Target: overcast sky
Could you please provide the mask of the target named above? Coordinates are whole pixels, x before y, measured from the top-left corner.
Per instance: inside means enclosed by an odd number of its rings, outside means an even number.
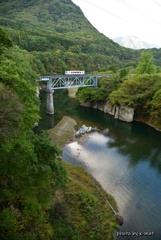
[[[161,48],[161,0],[71,0],[80,7],[86,17],[97,30],[112,39],[116,37],[132,35],[139,38],[144,41],[148,43],[152,43],[157,45]]]

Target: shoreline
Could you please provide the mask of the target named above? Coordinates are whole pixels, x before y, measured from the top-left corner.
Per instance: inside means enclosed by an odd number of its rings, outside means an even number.
[[[153,128],[157,131],[161,132],[161,129],[160,129],[156,126],[151,123],[147,120],[147,121],[140,118],[137,118],[136,116],[136,119],[134,114],[133,121],[132,119],[131,123],[134,122],[134,121],[143,123]],[[81,101],[80,106],[81,106],[89,108],[93,108],[97,109],[102,112],[102,111],[106,114],[108,114],[112,116],[114,117],[112,118],[116,118],[114,116],[114,114],[111,114],[107,112],[104,112],[104,107],[100,108],[102,107],[97,107],[89,105],[84,102],[82,103]],[[117,118],[118,119],[121,121],[129,123],[128,122],[130,121],[127,121]],[[104,106],[104,105],[105,104],[101,105]]]
[[[76,132],[74,128],[77,124],[75,120],[70,117],[66,116],[64,116],[60,122],[53,128],[49,130],[48,131],[51,138],[53,144],[54,144],[62,150],[65,145],[70,143],[73,142],[77,142],[83,144],[88,140],[88,133],[85,133],[78,138],[75,137],[75,132]],[[116,212],[106,197],[105,195],[105,200],[108,204],[110,208],[113,212],[117,223],[118,223],[120,227],[123,223],[124,222],[123,217],[118,214],[118,209],[116,209]],[[97,183],[97,182],[95,178],[89,173],[88,173],[93,181],[91,180],[93,182]],[[105,191],[100,184],[101,183],[98,183],[101,187],[101,191],[103,192],[105,192]],[[113,198],[116,205],[117,207],[117,204],[113,196],[111,196]],[[73,166],[75,165],[68,163],[64,162]],[[96,184],[94,184],[94,187],[97,188]],[[111,195],[106,192],[107,195]],[[85,168],[84,171],[86,171]],[[101,192],[99,193],[102,194]]]
[[[48,132],[53,144],[54,144],[59,148],[62,150],[65,144],[70,143],[68,142],[76,141],[75,136],[75,131],[74,126],[78,125],[77,124],[75,120],[70,117],[66,116],[64,116],[60,122],[53,128],[46,131]]]
[[[161,132],[161,129],[160,129],[156,126],[150,123],[149,122],[142,119],[136,118],[135,120],[135,115],[132,122],[134,122],[134,121],[143,123],[153,128],[157,131]],[[68,89],[68,96],[71,98],[76,98],[76,94],[78,90],[78,89],[79,88],[75,89],[74,90],[72,93],[72,89]],[[82,104],[80,103],[81,106],[87,107],[96,108],[96,107],[89,106],[88,104]],[[104,110],[97,107],[98,110],[103,111],[104,111]],[[114,118],[113,114],[107,113],[108,114],[113,116]],[[126,122],[128,121],[123,121],[125,122]],[[124,120],[120,120],[122,121]]]
[[[161,129],[157,128],[156,126],[151,124],[152,123],[147,122],[144,120],[138,119],[134,119],[133,122],[136,122],[134,121],[138,122],[143,123],[155,129],[156,131],[161,132]]]
[[[54,128],[47,130],[51,139],[53,144],[54,144],[59,148],[62,150],[65,145],[68,144],[72,142],[77,142],[83,144],[87,141],[88,137],[88,133],[85,133],[78,137],[75,137],[75,133],[76,131],[74,127],[77,125],[76,121],[72,118],[68,116],[64,116],[62,119]]]

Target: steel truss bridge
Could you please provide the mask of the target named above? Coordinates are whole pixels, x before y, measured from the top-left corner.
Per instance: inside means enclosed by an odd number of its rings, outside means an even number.
[[[40,80],[38,81],[43,81],[47,82],[47,89],[50,90],[60,89],[69,88],[87,87],[88,86],[97,87],[98,83],[98,78],[102,77],[103,76],[109,77],[112,75],[110,74],[102,74],[98,75],[61,75],[45,76],[41,76]]]

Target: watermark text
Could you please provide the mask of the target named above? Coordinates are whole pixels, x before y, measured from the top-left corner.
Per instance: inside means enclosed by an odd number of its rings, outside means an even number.
[[[117,231],[116,234],[117,237],[124,236],[136,236],[134,237],[147,236],[147,237],[150,236],[154,236],[155,234],[155,232],[153,231],[144,231],[146,232],[140,231]]]

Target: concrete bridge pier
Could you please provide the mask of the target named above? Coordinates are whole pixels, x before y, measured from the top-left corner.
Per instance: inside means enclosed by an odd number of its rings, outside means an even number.
[[[53,94],[54,90],[47,89],[46,91],[47,95],[47,113],[50,114],[54,114],[54,107],[53,98]]]

